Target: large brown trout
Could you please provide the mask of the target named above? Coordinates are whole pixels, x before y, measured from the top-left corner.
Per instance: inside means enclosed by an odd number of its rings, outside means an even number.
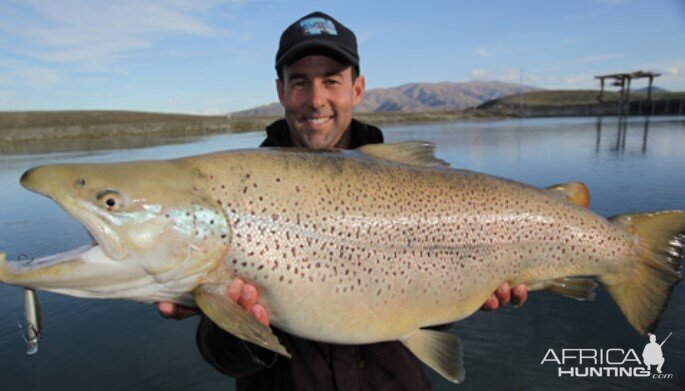
[[[279,149],[240,150],[172,160],[108,164],[51,165],[31,169],[20,178],[23,186],[53,199],[83,224],[97,242],[68,252],[27,261],[1,261],[0,280],[9,284],[89,298],[123,298],[145,302],[166,301],[198,306],[224,330],[288,356],[272,333],[225,296],[225,286],[235,276],[256,285],[274,326],[305,339],[353,345],[398,339],[428,365],[452,381],[462,381],[461,345],[455,335],[425,328],[457,321],[471,315],[502,282],[527,284],[533,289],[546,289],[578,298],[591,298],[595,279],[605,285],[630,323],[642,334],[654,328],[673,288],[680,278],[677,262],[682,255],[685,211],[670,211],[616,216],[607,220],[568,198],[578,192],[563,186],[545,189],[473,172],[452,169],[433,156],[433,147],[420,142],[365,146],[354,151]]]

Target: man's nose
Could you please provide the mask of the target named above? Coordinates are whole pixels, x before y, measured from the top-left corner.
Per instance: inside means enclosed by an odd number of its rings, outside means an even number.
[[[311,88],[310,95],[310,103],[312,107],[317,108],[325,106],[326,102],[326,90],[324,86],[320,83],[313,83]]]

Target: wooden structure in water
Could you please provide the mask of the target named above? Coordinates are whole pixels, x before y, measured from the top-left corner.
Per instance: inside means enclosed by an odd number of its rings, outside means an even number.
[[[533,102],[522,105],[520,97],[517,104],[505,99],[494,100],[481,104],[478,108],[492,111],[496,114],[517,117],[592,116],[599,116],[608,115],[613,116],[636,115],[640,116],[663,115],[667,116],[678,115],[685,115],[685,94],[679,92],[673,93],[658,93],[653,98],[653,81],[662,74],[643,70],[627,73],[620,73],[600,75],[594,77],[600,80],[601,88],[595,102],[592,95],[580,98],[574,97],[568,99],[579,102],[558,102],[553,99],[541,102]],[[631,102],[630,97],[631,81],[642,78],[648,79],[648,84],[646,98],[639,92]],[[614,86],[620,87],[617,100],[613,93],[604,100],[604,91],[607,82]]]
[[[601,85],[600,92],[597,98],[600,104],[603,102],[603,96],[605,83],[605,79],[613,79],[612,85],[620,87],[620,103],[629,102],[630,90],[630,85],[632,80],[635,79],[648,78],[649,80],[647,95],[647,101],[651,101],[651,96],[653,79],[661,75],[660,73],[645,71],[638,71],[630,73],[620,73],[596,76],[595,78],[600,80]]]

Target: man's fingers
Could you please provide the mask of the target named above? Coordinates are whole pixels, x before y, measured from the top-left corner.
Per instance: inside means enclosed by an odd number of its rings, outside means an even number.
[[[481,307],[482,310],[487,311],[492,311],[505,306],[510,302],[517,306],[523,305],[527,299],[527,289],[526,285],[522,284],[517,285],[513,288],[510,287],[508,283],[505,282],[499,287]]]
[[[169,302],[160,302],[158,303],[157,304],[158,310],[161,316],[165,318],[171,318],[174,314],[174,304]]]
[[[161,316],[168,319],[172,319],[181,320],[199,314],[199,310],[192,308],[185,307],[168,302],[159,302],[157,304],[158,310]]]
[[[495,293],[496,296],[499,301],[499,306],[505,307],[510,301],[511,295],[511,289],[508,283],[504,282],[498,289]]]
[[[238,301],[241,296],[242,291],[245,284],[244,283],[241,279],[237,278],[235,278],[229,285],[227,289],[227,294],[229,298],[235,302],[239,302]]]
[[[523,284],[519,284],[514,287],[511,292],[512,294],[512,298],[511,300],[513,305],[520,306],[522,305],[526,302],[527,298],[527,286]]]
[[[496,310],[499,306],[499,301],[495,294],[493,293],[486,301],[481,307],[481,309],[485,311],[489,311]]]
[[[249,284],[244,284],[238,303],[245,308],[249,310],[257,303],[258,297],[257,290],[253,285]]]
[[[266,326],[269,326],[269,321],[268,314],[266,310],[262,305],[258,304],[257,304],[252,307],[250,311],[252,314],[258,321]]]
[[[267,326],[269,325],[269,318],[266,309],[260,304],[258,304],[259,296],[258,291],[254,285],[245,282],[239,278],[235,278],[227,288],[227,294],[231,300],[236,301],[241,306],[251,313],[259,322]]]

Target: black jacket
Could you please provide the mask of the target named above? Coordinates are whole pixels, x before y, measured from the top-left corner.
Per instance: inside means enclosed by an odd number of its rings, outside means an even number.
[[[230,376],[236,377],[237,390],[310,390],[314,391],[337,390],[367,390],[371,391],[392,390],[421,390],[430,389],[430,383],[422,363],[398,341],[361,345],[339,345],[315,342],[299,338],[272,327],[280,341],[292,355],[292,359],[285,358],[241,340],[225,332],[203,316],[197,331],[197,343],[203,357],[219,371]],[[378,128],[353,120],[351,126],[351,149],[362,145],[383,142],[382,132]],[[285,120],[279,120],[267,127],[267,137],[260,146],[264,147],[275,146],[282,147],[293,146]]]
[[[353,149],[366,144],[372,144],[383,143],[384,139],[381,130],[374,126],[363,123],[353,119],[350,126],[351,136],[349,149]],[[292,147],[294,145],[290,137],[289,130],[285,119],[281,119],[273,123],[266,128],[267,137],[259,147]]]

